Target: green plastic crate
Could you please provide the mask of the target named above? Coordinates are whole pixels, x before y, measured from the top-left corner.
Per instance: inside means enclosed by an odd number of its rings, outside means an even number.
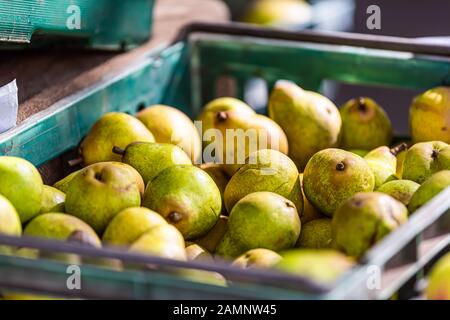
[[[51,44],[79,45],[99,49],[123,49],[137,46],[149,39],[152,25],[152,13],[155,0],[130,0],[126,1],[118,0],[48,0],[44,1],[28,0],[7,1],[3,0],[0,3],[0,47],[7,48],[22,48],[31,46],[41,46]]]
[[[296,33],[234,25],[192,25],[185,29],[173,45],[162,50],[150,52],[147,57],[124,69],[122,73],[61,101],[48,109],[28,119],[18,127],[0,135],[0,154],[24,157],[38,166],[75,148],[96,120],[107,111],[137,112],[142,106],[160,103],[176,106],[194,118],[205,103],[216,97],[224,78],[231,84],[229,89],[238,97],[243,99],[247,82],[256,77],[266,81],[269,90],[279,78],[291,80],[308,89],[320,90],[324,80],[342,81],[352,84],[366,84],[411,89],[425,90],[431,87],[449,84],[450,66],[450,47],[432,45],[409,39],[367,36],[337,33],[321,34],[310,32]],[[369,251],[359,264],[347,273],[330,289],[304,279],[271,271],[244,271],[226,266],[174,261],[124,252],[113,249],[96,249],[36,239],[0,237],[0,244],[43,249],[47,251],[76,253],[83,256],[109,257],[129,262],[157,265],[167,267],[158,271],[133,271],[119,272],[90,265],[82,266],[83,290],[74,292],[66,288],[66,266],[49,260],[30,260],[9,256],[0,256],[0,287],[15,290],[33,291],[82,297],[154,299],[159,298],[255,298],[278,299],[387,299],[397,292],[399,298],[412,298],[416,293],[416,285],[426,273],[430,264],[450,248],[450,188],[414,214],[408,222]],[[219,272],[233,280],[227,288],[191,282],[169,271],[174,269],[197,268]],[[372,281],[375,273],[381,275],[380,287]]]

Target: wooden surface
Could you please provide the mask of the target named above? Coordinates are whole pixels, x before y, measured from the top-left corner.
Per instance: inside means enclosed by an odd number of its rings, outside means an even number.
[[[157,4],[154,12],[155,20],[152,39],[141,47],[125,53],[99,52],[72,50],[20,51],[0,52],[0,85],[3,85],[16,78],[19,89],[19,109],[18,124],[29,116],[50,106],[57,101],[86,87],[106,77],[113,75],[115,71],[154,48],[170,42],[178,33],[183,26],[191,22],[202,21],[218,22],[225,21],[229,18],[228,10],[222,2],[215,0],[157,0]]]

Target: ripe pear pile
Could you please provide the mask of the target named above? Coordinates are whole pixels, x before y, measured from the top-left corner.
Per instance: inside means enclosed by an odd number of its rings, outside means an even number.
[[[305,90],[290,81],[280,81],[275,86],[269,100],[267,116],[257,114],[244,102],[234,98],[219,98],[207,104],[198,118],[201,122],[201,130],[182,112],[170,106],[151,106],[138,113],[137,117],[117,112],[106,114],[97,121],[80,144],[81,168],[51,186],[45,185],[37,169],[26,160],[12,157],[0,157],[0,233],[16,236],[25,235],[79,243],[96,247],[110,246],[144,254],[185,261],[228,261],[234,268],[271,268],[309,278],[324,284],[332,283],[386,236],[406,223],[412,214],[450,185],[450,88],[435,88],[413,100],[410,117],[412,141],[392,145],[393,131],[388,115],[378,103],[367,97],[352,99],[339,110],[332,101],[318,93]],[[179,274],[187,279],[208,279],[221,285],[226,283],[215,274],[186,272]],[[35,258],[43,253],[19,250],[15,254]],[[214,155],[215,163],[204,163],[205,153]],[[102,261],[103,265],[127,268],[133,265],[118,266],[111,261]],[[73,257],[58,254],[57,259],[70,262]],[[235,132],[244,133],[246,144],[242,144]]]

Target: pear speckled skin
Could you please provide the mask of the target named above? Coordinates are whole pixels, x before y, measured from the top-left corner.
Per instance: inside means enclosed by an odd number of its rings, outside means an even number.
[[[131,246],[129,250],[133,252],[137,252],[166,258],[185,261],[187,258],[185,248],[185,243],[182,235],[174,226],[167,224],[163,225],[160,225],[150,229],[135,241]]]
[[[354,149],[371,150],[384,145],[390,145],[392,139],[393,131],[391,122],[386,113],[374,100],[366,97],[361,97],[347,102],[340,110],[342,121],[342,128],[341,147],[345,149]]]
[[[299,171],[303,171],[309,159],[317,152],[326,148],[335,147],[339,144],[339,137],[342,123],[338,109],[329,99],[317,93],[304,90],[293,83],[286,81],[279,81],[276,85],[271,95],[269,103],[269,115],[275,122],[279,124],[286,134],[289,145],[289,156],[298,167]]]
[[[333,283],[347,271],[353,267],[355,263],[354,260],[337,251],[329,249],[318,250],[314,249],[294,249],[281,253],[282,259],[273,269],[307,278],[319,284],[329,285]]]
[[[411,135],[413,142],[440,141],[450,144],[450,87],[439,87],[429,90],[415,98],[410,108],[410,121]]]
[[[205,107],[199,119],[202,121],[202,132],[204,143],[204,153],[205,161],[221,163],[229,176],[232,176],[243,163],[251,152],[261,149],[274,149],[286,154],[288,153],[288,145],[286,136],[280,126],[266,116],[256,114],[250,107],[241,101],[233,98],[221,98],[213,101]]]
[[[108,245],[123,246],[127,246],[131,244],[135,241],[147,231],[156,226],[167,224],[166,220],[159,214],[149,209],[141,207],[131,207],[122,211],[115,216],[108,225],[102,237],[103,242],[110,244]]]
[[[235,204],[241,199],[248,194],[260,191],[267,191],[276,193],[292,201],[295,205],[298,213],[301,215],[303,211],[303,201],[298,170],[293,162],[285,155],[275,150],[266,149],[253,152],[246,160],[246,164],[241,167],[232,177],[227,185],[224,195],[224,199],[227,211],[230,212]]]
[[[8,199],[0,195],[0,234],[4,234],[14,236],[20,236],[22,232],[22,227],[21,222],[19,216],[17,212],[11,203]]]
[[[259,248],[263,248],[277,251],[289,248],[294,246],[300,234],[301,224],[295,205],[287,199],[277,194],[270,192],[255,192],[244,197],[234,206],[230,214],[227,231],[217,248],[216,254],[226,258],[234,258],[251,249]]]
[[[402,178],[405,179],[414,181],[420,184],[429,178],[433,174],[442,170],[450,170],[450,145],[439,141],[433,141],[429,142],[425,142],[414,144],[407,152],[403,164],[403,169]]]
[[[335,213],[332,222],[332,232],[333,246],[349,256],[358,257],[362,256],[365,252],[391,232],[398,228],[408,220],[408,210],[402,203],[387,195],[379,192],[362,192],[355,195],[343,203]]]
[[[367,162],[371,169],[374,174],[375,180],[375,189],[376,189],[386,182],[390,177],[396,174],[397,166],[397,159],[395,155],[391,151],[391,149],[385,146],[381,146],[369,152],[364,158]]]
[[[305,169],[303,179],[303,184],[305,195],[312,204],[322,212],[328,216],[332,216],[337,208],[350,197],[359,192],[369,192],[374,190],[375,182],[374,174],[367,163],[364,159],[352,153],[338,149],[326,149],[315,154],[308,163]]]
[[[413,195],[417,190],[420,186],[419,184],[413,181],[409,180],[398,180],[394,181],[390,181],[384,184],[377,189],[378,192],[381,192],[389,195],[401,202],[406,206],[408,206]]]
[[[139,120],[132,116],[125,113],[111,112],[104,115],[96,122],[80,145],[80,153],[86,166],[99,162],[116,161],[120,162],[121,156],[112,152],[114,146],[124,148],[131,143],[139,141],[144,142],[155,142],[154,138],[152,134]]]
[[[331,247],[332,238],[331,223],[331,219],[327,218],[322,218],[311,221],[302,225],[302,230],[299,239],[297,243],[297,247],[301,248],[322,249]]]
[[[200,158],[202,149],[201,140],[198,130],[188,116],[179,110],[170,106],[160,105],[154,105],[156,106],[151,106],[141,111],[137,114],[137,118],[152,132],[156,142],[172,144],[179,146],[188,155],[192,162],[196,162]]]
[[[281,260],[281,256],[277,253],[271,250],[259,248],[253,249],[248,251],[237,258],[233,261],[232,266],[244,269],[255,269],[253,268],[262,269],[270,269],[275,265]]]
[[[192,240],[197,244],[203,247],[211,253],[215,253],[217,247],[219,243],[225,234],[227,230],[228,216],[221,215],[219,219],[215,225],[203,236],[197,239]]]
[[[55,188],[50,186],[44,185],[42,195],[42,203],[41,207],[40,214],[54,212],[65,212],[65,193]]]
[[[187,154],[179,147],[171,144],[163,143],[153,143],[137,142],[129,145],[124,151],[122,161],[136,169],[144,180],[145,185],[155,177],[163,170],[168,167],[175,165],[193,165]]]
[[[225,206],[224,199],[224,193],[227,185],[230,179],[230,178],[224,169],[222,165],[210,163],[206,163],[199,166],[202,170],[203,170],[213,179],[217,186],[221,194],[222,200],[222,207],[221,214],[224,215],[228,215],[228,213]]]
[[[43,181],[37,169],[29,162],[21,158],[5,156],[0,156],[0,195],[2,195],[10,201],[17,211],[20,217],[22,223],[24,223],[36,216],[40,212],[42,200]]]
[[[411,213],[415,211],[421,207],[445,189],[450,186],[450,170],[444,170],[434,174],[425,181],[417,190],[413,195],[408,206]]]
[[[74,177],[69,186],[66,196],[66,212],[76,216],[90,225],[101,235],[106,227],[115,215],[126,208],[140,206],[141,202],[141,196],[140,191],[136,183],[135,176],[130,174],[130,171],[126,168],[109,163],[98,163],[84,170]]]
[[[431,271],[428,281],[428,285],[425,291],[426,298],[429,300],[450,300],[450,253],[447,253],[437,262]]]
[[[91,245],[98,247],[102,246],[100,240],[94,230],[87,224],[81,220],[71,215],[60,213],[47,213],[38,216],[30,222],[29,222],[24,230],[24,235],[65,241],[69,240],[69,237],[75,233],[73,232],[81,232]]]
[[[122,167],[128,170],[130,175],[133,176],[141,195],[143,195],[145,190],[145,185],[143,179],[137,170],[131,166],[121,162],[110,161],[106,162],[100,162],[103,164],[110,164]],[[91,165],[84,168],[76,171],[70,174],[64,178],[55,183],[53,187],[63,192],[66,194],[72,180],[76,177],[78,173],[82,172],[93,166],[95,167],[98,163]]]
[[[168,168],[164,170],[148,184],[144,197],[143,206],[154,210],[160,214],[171,224],[177,227],[187,240],[195,239],[203,235],[211,229],[216,223],[219,217],[221,211],[222,201],[219,189],[209,175],[202,170],[194,166],[186,166],[177,165]]]

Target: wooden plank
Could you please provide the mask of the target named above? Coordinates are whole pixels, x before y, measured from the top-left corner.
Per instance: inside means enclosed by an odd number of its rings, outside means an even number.
[[[227,8],[220,0],[158,0],[155,10],[155,22],[153,36],[150,41],[136,49],[125,53],[110,52],[54,49],[48,49],[44,51],[6,51],[0,52],[0,86],[16,78],[19,89],[19,109],[18,124],[30,116],[48,107],[57,101],[65,97],[91,85],[104,78],[113,76],[117,70],[154,48],[171,41],[183,26],[192,22],[215,22],[226,21],[230,18]]]

